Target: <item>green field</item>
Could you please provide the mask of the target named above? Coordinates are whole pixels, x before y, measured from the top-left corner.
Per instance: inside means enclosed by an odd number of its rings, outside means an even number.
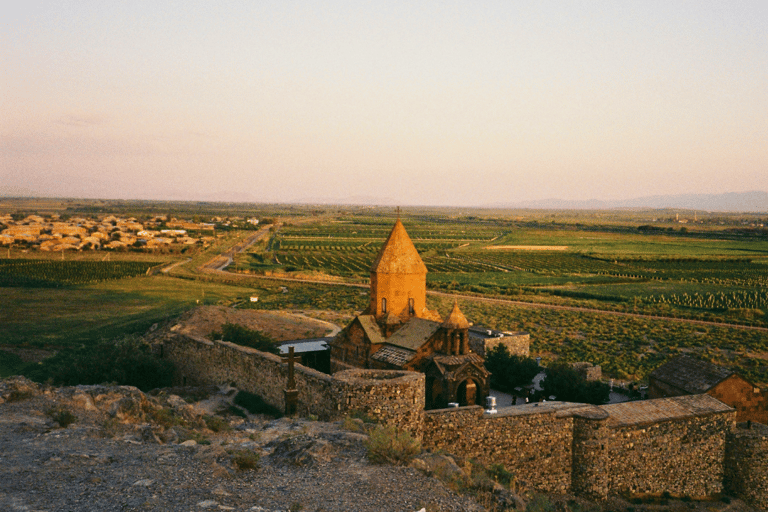
[[[753,325],[768,325],[765,313],[768,309],[768,235],[765,230],[716,229],[711,223],[683,228],[660,227],[652,229],[628,222],[621,226],[615,219],[604,225],[591,218],[581,217],[581,222],[545,224],[538,220],[490,219],[478,217],[453,219],[447,216],[438,221],[433,215],[404,218],[403,222],[429,270],[428,285],[432,289],[500,296],[513,296],[529,301],[591,306],[601,309],[638,312]],[[355,282],[365,282],[378,249],[388,234],[393,221],[390,216],[360,216],[339,220],[285,224],[267,243],[250,253],[239,256],[233,269],[244,272],[298,274],[310,272],[340,277]]]
[[[428,268],[428,288],[463,295],[460,306],[471,321],[506,330],[530,331],[533,351],[546,359],[585,360],[602,365],[607,376],[625,379],[642,379],[659,363],[676,354],[689,352],[732,366],[757,383],[768,384],[768,332],[739,326],[768,327],[768,233],[763,229],[745,229],[744,224],[757,225],[765,219],[736,216],[704,217],[701,224],[688,224],[684,230],[667,216],[654,230],[638,229],[659,213],[508,212],[423,209],[401,218]],[[252,232],[227,231],[210,246],[183,256],[140,253],[112,253],[107,261],[101,253],[68,253],[64,256],[9,250],[10,258],[0,258],[0,348],[51,351],[142,332],[198,304],[229,304],[270,309],[327,309],[351,314],[364,308],[368,300],[366,288],[253,279],[248,276],[263,274],[275,277],[328,277],[350,283],[367,283],[370,266],[394,221],[392,211],[364,209],[327,210],[277,206],[264,209],[284,220],[284,225],[248,252],[238,255],[230,269],[247,275],[229,277],[200,274],[196,268]],[[735,326],[701,325],[670,320],[616,316],[605,312],[621,312],[731,323]],[[25,364],[16,354],[0,351],[0,376],[13,374]],[[146,268],[173,261],[187,262],[166,274],[146,275]],[[506,298],[531,305],[501,305],[476,301],[470,296]],[[430,297],[431,305],[447,315],[451,299]],[[585,307],[596,311],[571,311],[540,308],[541,304]],[[59,208],[88,209],[87,203],[62,203]],[[256,305],[245,300],[254,293],[261,298]],[[152,211],[163,211],[163,204],[151,204]],[[128,203],[123,209],[140,208],[142,204]],[[551,246],[546,250],[530,250],[530,246]],[[182,204],[176,208],[194,210],[194,206]],[[217,214],[225,214],[228,207],[222,204]],[[215,211],[215,205],[205,204],[206,211]],[[529,246],[528,251],[508,246]]]

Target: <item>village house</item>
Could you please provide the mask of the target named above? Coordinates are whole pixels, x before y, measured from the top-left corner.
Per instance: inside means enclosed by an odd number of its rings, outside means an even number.
[[[737,413],[737,421],[741,422],[750,420],[768,424],[768,396],[753,384],[730,369],[686,355],[682,355],[667,362],[650,373],[648,394],[650,399],[696,394],[707,394],[734,408]]]

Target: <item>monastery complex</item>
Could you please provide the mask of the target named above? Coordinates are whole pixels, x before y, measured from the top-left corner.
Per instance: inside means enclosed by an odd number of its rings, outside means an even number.
[[[399,219],[372,265],[369,306],[331,341],[331,375],[246,347],[196,336],[180,323],[154,344],[155,353],[174,362],[178,384],[228,384],[259,395],[267,402],[284,410],[329,421],[360,413],[411,434],[428,450],[442,450],[486,464],[501,464],[515,475],[518,490],[569,493],[593,499],[652,495],[714,500],[724,493],[741,498],[760,510],[768,510],[768,426],[738,417],[753,410],[751,402],[735,408],[721,401],[740,381],[718,374],[695,388],[683,389],[669,374],[680,373],[673,364],[655,375],[654,392],[661,398],[600,406],[552,401],[486,410],[480,405],[489,392],[489,374],[484,365],[483,352],[493,343],[505,342],[513,353],[528,355],[529,338],[521,333],[483,338],[470,324],[456,303],[446,318],[426,307],[426,268]],[[681,361],[692,371],[691,362]]]

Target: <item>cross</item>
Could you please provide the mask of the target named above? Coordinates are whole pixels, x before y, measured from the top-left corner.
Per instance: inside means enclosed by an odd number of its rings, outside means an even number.
[[[294,348],[292,344],[289,348],[289,353],[287,359],[283,358],[288,361],[288,380],[286,389],[284,389],[285,405],[285,415],[290,417],[296,415],[298,407],[298,391],[296,387],[294,372],[294,367],[296,360]]]
[[[286,359],[285,356],[283,359],[288,362],[288,376],[287,389],[292,390],[296,388],[294,373],[294,366],[296,361],[295,350],[292,344],[289,348],[289,353]]]

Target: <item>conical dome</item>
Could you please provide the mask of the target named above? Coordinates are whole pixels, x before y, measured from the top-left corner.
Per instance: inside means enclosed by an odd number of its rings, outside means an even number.
[[[453,302],[455,303],[451,312],[442,325],[447,328],[452,329],[469,329],[469,322],[463,314],[460,309],[457,302]]]
[[[372,266],[371,272],[385,274],[426,274],[427,269],[405,229],[401,221],[398,219]]]

